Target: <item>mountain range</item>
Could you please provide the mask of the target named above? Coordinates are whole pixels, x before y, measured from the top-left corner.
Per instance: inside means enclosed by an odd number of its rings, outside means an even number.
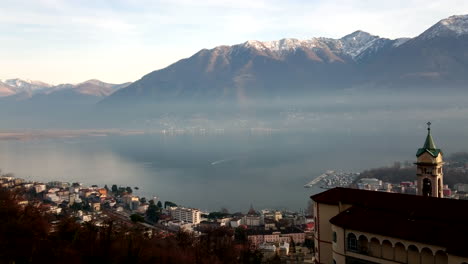
[[[326,38],[314,38],[303,40],[290,38],[273,41],[260,41],[252,40],[232,46],[219,46],[212,49],[204,49],[163,69],[153,71],[134,83],[110,84],[95,80],[90,80],[76,85],[64,84],[55,86],[40,82],[13,79],[0,82],[0,102],[46,103],[57,102],[77,102],[96,103],[101,100],[100,106],[121,106],[145,103],[179,102],[205,100],[212,102],[244,102],[253,101],[258,98],[279,98],[293,96],[312,96],[325,93],[340,93],[344,91],[365,91],[388,90],[401,92],[430,90],[443,92],[459,90],[464,91],[468,82],[468,15],[459,15],[443,19],[416,37],[392,39],[384,38],[361,31],[357,31],[338,39]]]
[[[38,81],[15,79],[8,79],[6,80],[0,80],[0,95],[0,101],[29,101],[46,100],[53,98],[58,99],[60,98],[64,100],[75,100],[79,97],[83,97],[94,98],[97,102],[101,98],[108,96],[112,93],[121,88],[128,86],[131,83],[116,84],[112,84],[93,79],[77,84],[67,84],[53,85]]]
[[[303,96],[348,90],[377,90],[416,91],[428,89],[445,91],[465,89],[468,81],[468,15],[459,15],[444,19],[414,38],[387,39],[361,31],[357,31],[339,39],[325,38],[313,38],[305,40],[285,39],[264,42],[252,40],[234,46],[219,46],[212,49],[203,49],[189,58],[183,59],[163,69],[149,73],[127,87],[116,92],[103,100],[102,105],[119,105],[123,103],[179,101],[189,100],[232,101],[246,101],[257,98],[278,98],[290,96]]]

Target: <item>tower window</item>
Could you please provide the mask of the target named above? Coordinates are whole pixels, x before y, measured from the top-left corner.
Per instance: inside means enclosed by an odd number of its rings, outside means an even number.
[[[423,180],[423,184],[422,191],[423,196],[432,196],[432,183],[430,179],[426,178]]]

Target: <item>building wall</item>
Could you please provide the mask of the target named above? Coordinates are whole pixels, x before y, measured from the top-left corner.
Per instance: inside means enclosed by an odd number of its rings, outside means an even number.
[[[336,233],[336,240],[332,244],[332,260],[325,262],[321,259],[321,263],[333,263],[333,259],[338,264],[345,264],[347,257],[378,263],[392,264],[393,263],[408,263],[423,264],[427,263],[436,264],[462,264],[462,262],[468,263],[468,259],[452,256],[445,253],[445,249],[441,247],[384,236],[353,230],[349,230],[333,225],[331,231]],[[365,245],[369,250],[359,252],[348,250],[347,238],[350,233],[355,235],[358,241],[362,238]]]
[[[316,248],[316,259],[318,259],[320,263],[332,263],[332,233],[330,219],[339,213],[339,206],[330,205],[318,203],[314,203],[314,214],[316,218],[316,226],[315,239],[314,237]]]
[[[344,264],[346,260],[345,257],[345,233],[343,228],[333,225],[332,226],[332,235],[334,231],[336,235],[336,242],[332,242],[332,257],[336,264],[337,263],[342,263]]]
[[[171,215],[173,218],[178,220],[195,224],[199,224],[200,223],[201,213],[199,210],[195,209],[177,207],[176,208],[172,208],[170,209]]]

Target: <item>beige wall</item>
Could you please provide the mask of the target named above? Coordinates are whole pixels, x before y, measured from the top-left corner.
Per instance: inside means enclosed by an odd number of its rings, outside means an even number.
[[[332,263],[332,235],[330,219],[340,213],[338,205],[330,205],[319,203],[314,203],[314,214],[317,218],[318,222],[316,222],[315,244],[318,246],[318,252],[316,252],[316,257],[320,263]]]
[[[332,226],[332,233],[335,232],[337,237],[336,242],[332,242],[332,259],[336,261],[337,264],[345,264],[345,233],[343,228],[333,225]]]
[[[432,188],[432,196],[437,197],[443,197],[443,173],[441,168],[443,167],[443,158],[441,153],[435,158],[426,152],[416,159],[418,163],[428,163],[428,165],[418,165],[417,172],[417,182],[418,180],[417,189],[418,195],[422,195],[422,184],[424,179],[427,178],[431,180]],[[429,174],[424,174],[423,171],[424,167],[428,169],[432,172]],[[440,179],[440,186],[438,183]],[[442,171],[439,173],[439,169]]]
[[[438,153],[440,154],[438,156],[434,158],[433,156],[426,152],[419,157],[417,158],[418,162],[431,163],[441,163],[443,162],[443,158],[442,154]]]
[[[411,241],[353,230],[346,230],[340,227],[330,224],[329,220],[340,212],[350,207],[349,205],[329,205],[314,203],[314,213],[317,218],[315,234],[315,241],[316,245],[320,251],[320,256],[316,255],[319,263],[333,263],[334,259],[338,264],[345,263],[345,256],[349,256],[373,262],[386,264],[403,263],[414,263],[423,264],[427,263],[436,264],[461,264],[464,262],[468,264],[468,258],[462,258],[445,254],[445,248],[437,246]],[[362,235],[367,238],[367,246],[375,257],[368,255],[347,251],[346,246],[346,238],[349,233],[355,234],[357,239]],[[333,242],[333,232],[336,232],[336,242]]]

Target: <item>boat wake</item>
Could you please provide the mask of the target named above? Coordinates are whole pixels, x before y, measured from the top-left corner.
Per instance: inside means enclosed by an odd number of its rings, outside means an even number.
[[[222,163],[229,162],[237,159],[235,158],[227,158],[229,159],[224,159],[215,161],[210,164],[213,165],[217,165]]]

